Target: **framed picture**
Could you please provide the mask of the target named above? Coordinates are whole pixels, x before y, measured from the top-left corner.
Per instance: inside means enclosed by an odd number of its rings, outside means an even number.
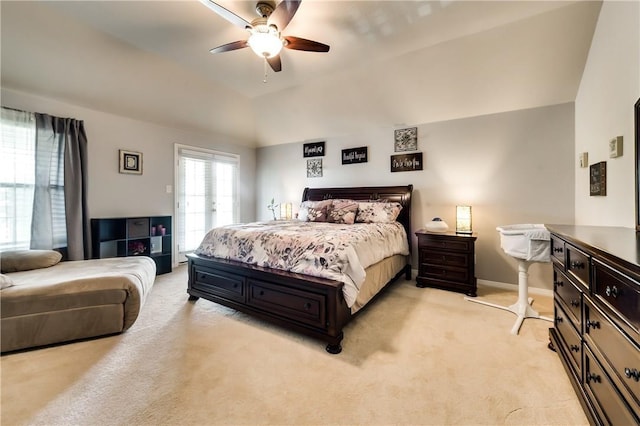
[[[311,160],[307,160],[307,176],[308,178],[317,177],[322,177],[322,159],[309,159]]]
[[[320,142],[307,143],[303,144],[303,157],[316,157],[325,155],[325,142],[324,141]]]
[[[417,151],[417,127],[408,128],[395,130],[394,135],[394,152],[413,151]]]
[[[119,172],[127,174],[135,174],[142,175],[142,153],[138,152],[131,151],[125,150],[119,150]]]
[[[601,162],[590,165],[590,196],[606,196],[606,161]]]
[[[395,172],[416,171],[423,170],[423,159],[422,152],[417,153],[406,154],[396,155],[392,155],[390,158],[391,161],[390,166],[391,172]]]
[[[368,149],[365,145],[365,147],[361,147],[342,150],[342,165],[348,164],[365,163],[368,161]]]

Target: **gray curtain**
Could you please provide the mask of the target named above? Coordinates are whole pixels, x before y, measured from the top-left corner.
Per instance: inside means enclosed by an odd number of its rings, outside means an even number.
[[[71,260],[81,260],[89,258],[89,226],[86,194],[87,180],[87,141],[83,121],[67,118],[61,118],[35,112],[36,124],[36,171],[32,227],[31,248],[36,249],[66,248],[66,259]]]

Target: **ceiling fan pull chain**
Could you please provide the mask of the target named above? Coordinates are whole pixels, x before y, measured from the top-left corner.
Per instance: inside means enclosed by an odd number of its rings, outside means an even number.
[[[264,76],[263,83],[267,83],[267,60],[265,56],[264,61]]]

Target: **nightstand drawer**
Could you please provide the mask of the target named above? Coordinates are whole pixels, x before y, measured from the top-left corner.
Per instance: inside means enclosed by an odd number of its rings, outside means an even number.
[[[420,247],[430,248],[433,249],[448,250],[464,252],[469,252],[472,246],[470,241],[455,239],[446,238],[441,238],[438,236],[430,236],[418,235],[418,242]]]
[[[467,282],[469,279],[468,269],[464,269],[441,266],[426,264],[421,264],[421,270],[426,278],[438,279],[441,280],[463,282]]]
[[[421,250],[420,256],[423,262],[429,264],[433,264],[445,266],[455,266],[465,268],[467,268],[471,260],[468,254],[440,251]]]

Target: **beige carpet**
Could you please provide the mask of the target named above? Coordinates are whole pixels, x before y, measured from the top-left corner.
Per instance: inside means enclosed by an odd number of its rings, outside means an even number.
[[[129,331],[121,335],[3,356],[1,361],[1,422],[3,426],[18,424],[95,425],[313,424],[586,425],[587,421],[556,354],[547,349],[549,322],[527,319],[518,337],[509,333],[516,317],[508,312],[464,301],[462,294],[415,287],[415,282],[400,280],[346,328],[341,355],[326,354],[324,343],[285,331],[202,299],[193,304],[186,299],[186,267],[182,266],[171,274],[159,276],[138,320]],[[510,304],[517,294],[494,289],[480,289],[480,295],[495,302]],[[552,316],[551,299],[540,298],[534,304],[544,315]]]

